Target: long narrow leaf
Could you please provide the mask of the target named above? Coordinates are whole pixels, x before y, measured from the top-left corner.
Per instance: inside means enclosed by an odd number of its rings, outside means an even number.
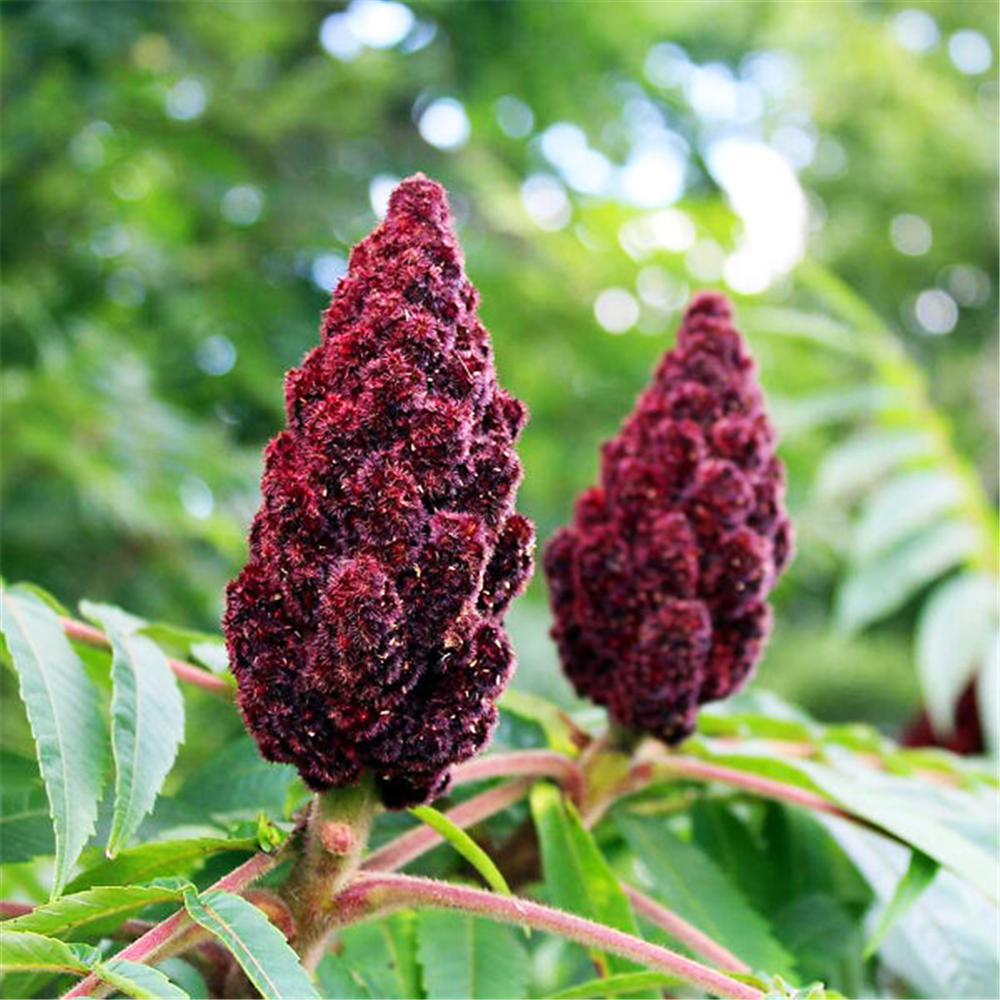
[[[412,814],[444,837],[462,857],[466,859],[479,873],[492,889],[505,895],[511,895],[511,891],[504,877],[491,859],[472,839],[466,832],[455,824],[445,815],[429,806],[418,806],[409,810]]]
[[[631,996],[639,991],[675,985],[681,982],[678,978],[659,972],[643,972],[619,974],[600,979],[594,979],[548,996],[548,1000],[589,1000],[600,995],[613,997],[627,995]]]
[[[185,896],[185,906],[191,919],[217,937],[233,955],[256,988],[266,1000],[319,1000],[315,987],[283,935],[268,919],[262,911],[241,897],[224,891],[212,890],[199,894],[190,889]]]
[[[77,858],[93,831],[108,757],[106,731],[100,712],[98,693],[66,638],[54,612],[37,597],[5,590],[2,594],[2,628],[19,678],[21,697],[25,705],[37,750],[40,768],[45,784],[55,836],[55,860],[52,891],[53,898],[59,895]]]
[[[89,945],[71,944],[35,933],[4,930],[0,930],[0,970],[5,975],[18,972],[53,971],[87,974],[100,955],[97,949]]]
[[[86,616],[102,626],[112,643],[112,745],[116,771],[114,812],[107,847],[108,856],[113,857],[131,838],[144,816],[150,812],[176,757],[184,732],[184,706],[178,684],[165,656],[153,640],[136,632],[143,622],[113,607],[83,602],[81,609]]]
[[[154,903],[177,901],[182,900],[186,885],[128,886],[97,887],[63,897],[38,907],[28,914],[4,922],[4,930],[32,932],[45,935],[55,935],[70,932],[77,936],[108,932],[128,915]]]

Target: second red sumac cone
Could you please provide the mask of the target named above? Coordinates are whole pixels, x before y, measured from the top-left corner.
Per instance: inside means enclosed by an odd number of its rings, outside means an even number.
[[[693,730],[699,704],[734,693],[748,678],[759,656],[771,622],[766,597],[791,556],[791,527],[784,508],[784,469],[774,453],[775,433],[765,411],[752,360],[733,323],[730,306],[722,295],[702,292],[689,305],[674,348],[667,353],[618,435],[603,446],[600,483],[579,497],[573,522],[555,533],[544,558],[555,618],[554,634],[566,673],[580,694],[605,706],[616,723],[675,743]]]
[[[385,804],[396,808],[425,800],[445,789],[450,766],[473,755],[488,740],[496,718],[495,703],[514,665],[502,621],[505,609],[530,576],[534,540],[532,524],[512,510],[521,469],[513,444],[526,419],[526,407],[498,387],[488,334],[476,315],[478,295],[465,275],[443,187],[416,174],[395,189],[384,222],[358,246],[324,316],[321,342],[286,379],[287,428],[266,447],[261,506],[250,532],[250,561],[228,589],[224,628],[244,719],[266,759],[293,763],[314,790],[354,784],[366,770],[374,776]]]

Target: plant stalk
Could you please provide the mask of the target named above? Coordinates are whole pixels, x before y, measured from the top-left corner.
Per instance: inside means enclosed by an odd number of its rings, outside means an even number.
[[[719,997],[741,1000],[763,1000],[764,994],[751,986],[677,953],[634,936],[573,914],[517,897],[510,897],[453,883],[396,874],[361,874],[334,900],[338,923],[349,924],[380,917],[401,908],[422,906],[458,910],[506,923],[525,926],[559,935],[587,947],[613,953],[678,977]]]
[[[314,796],[302,838],[301,849],[289,876],[279,891],[292,916],[295,932],[292,943],[307,969],[313,970],[322,956],[325,940],[335,921],[332,899],[358,868],[369,834],[378,799],[372,776],[367,772],[357,786],[336,789]]]

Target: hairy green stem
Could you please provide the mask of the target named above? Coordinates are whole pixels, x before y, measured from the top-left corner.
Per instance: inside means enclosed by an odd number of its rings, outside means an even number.
[[[374,874],[360,873],[334,900],[338,923],[346,925],[377,918],[405,907],[428,907],[458,910],[506,923],[525,926],[559,935],[584,946],[616,954],[678,977],[719,997],[741,1000],[763,1000],[764,994],[751,986],[668,949],[615,929],[570,913],[517,897],[510,897],[453,883],[396,874]]]
[[[301,849],[289,876],[279,891],[291,914],[295,930],[293,944],[307,969],[313,969],[321,957],[325,940],[334,922],[331,900],[358,868],[369,834],[377,803],[374,779],[367,773],[358,785],[318,794],[313,799],[302,838]]]

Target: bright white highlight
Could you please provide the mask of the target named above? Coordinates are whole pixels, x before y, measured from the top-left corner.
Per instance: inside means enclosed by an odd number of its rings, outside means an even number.
[[[898,13],[893,20],[893,30],[896,38],[900,45],[909,50],[918,53],[928,52],[936,46],[941,36],[935,18],[925,11],[916,9],[907,9]]]
[[[918,324],[928,334],[937,336],[946,335],[955,328],[958,318],[958,307],[953,298],[943,289],[927,289],[919,294],[914,305],[914,314]]]
[[[949,57],[959,71],[967,75],[977,75],[983,73],[991,66],[993,59],[992,47],[986,37],[977,31],[967,29],[956,32],[949,40],[948,47]]]
[[[354,0],[348,7],[346,13],[349,27],[354,36],[364,45],[379,49],[392,47],[402,41],[414,25],[414,15],[406,5],[392,0]]]
[[[369,199],[372,210],[378,219],[384,218],[388,209],[390,196],[399,182],[399,178],[386,174],[379,174],[373,177],[369,185]]]
[[[420,116],[418,128],[425,141],[439,149],[448,150],[458,149],[466,144],[471,132],[471,126],[464,107],[458,100],[449,97],[435,100],[426,107]]]
[[[639,318],[640,311],[639,304],[631,293],[624,288],[615,287],[604,290],[598,295],[594,305],[594,314],[599,324],[608,332],[614,334],[623,334],[633,327]]]
[[[734,290],[747,294],[762,291],[798,263],[804,252],[808,218],[808,203],[795,174],[785,159],[771,147],[757,140],[731,137],[718,140],[709,147],[707,158],[710,171],[725,191],[733,208],[743,221],[744,234],[725,269],[726,280]]]
[[[553,231],[563,228],[570,220],[572,213],[570,202],[563,185],[553,176],[539,173],[529,176],[521,186],[521,200],[528,214],[537,226],[544,230]]]
[[[901,253],[908,256],[919,256],[928,252],[932,245],[933,237],[931,227],[922,217],[912,214],[902,214],[893,218],[890,224],[890,238],[895,248]]]
[[[185,121],[196,119],[202,115],[207,105],[207,95],[204,85],[194,77],[184,77],[168,90],[166,97],[166,109],[168,116],[176,120]]]

